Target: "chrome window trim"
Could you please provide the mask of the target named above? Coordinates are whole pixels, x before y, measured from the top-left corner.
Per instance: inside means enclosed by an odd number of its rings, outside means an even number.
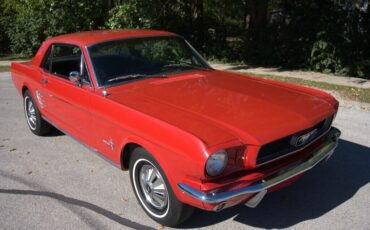
[[[84,57],[81,49],[80,65],[80,75],[83,75],[84,67]]]
[[[80,72],[81,76],[82,75],[84,74],[84,70],[86,70],[86,73],[88,77],[89,81],[90,82],[84,82],[82,79],[82,83],[83,85],[87,85],[91,87],[92,87],[93,83],[87,67],[87,65],[83,52],[81,54]]]
[[[202,57],[202,56],[188,41],[184,38],[180,36],[179,37],[183,39],[188,46],[195,54],[203,63],[201,64],[203,64],[209,68],[210,70],[214,70],[213,66],[212,68],[211,66],[206,60],[206,59]]]
[[[91,46],[89,45],[87,45],[83,48],[85,48],[87,54],[88,60],[91,66],[92,71],[94,80],[96,84],[96,88],[98,89],[102,89],[106,87],[103,87],[99,86],[99,83],[97,79],[94,65],[91,58],[89,49],[87,49]]]

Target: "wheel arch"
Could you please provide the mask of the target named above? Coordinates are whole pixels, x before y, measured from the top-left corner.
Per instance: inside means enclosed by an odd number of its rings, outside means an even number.
[[[137,143],[133,142],[128,142],[130,143],[126,143],[122,149],[120,157],[121,167],[122,170],[129,170],[129,165],[132,153],[134,149],[139,147],[143,148],[142,146]]]
[[[123,146],[119,149],[121,149],[120,161],[122,170],[129,170],[129,164],[132,153],[135,148],[139,147],[144,149],[152,155],[156,161],[160,164],[163,169],[167,168],[166,162],[165,162],[163,158],[163,154],[161,154],[161,150],[163,150],[161,147],[152,142],[142,138],[135,135],[131,135],[129,136],[123,140],[123,143],[119,146]]]
[[[27,85],[23,85],[21,89],[22,96],[24,96],[25,92],[28,90],[29,92],[29,89]]]
[[[30,84],[28,83],[30,82],[25,81],[20,85],[22,86],[18,88],[18,92],[21,93],[22,98],[27,90],[28,91],[29,91],[32,96],[34,96],[34,93],[35,87]]]

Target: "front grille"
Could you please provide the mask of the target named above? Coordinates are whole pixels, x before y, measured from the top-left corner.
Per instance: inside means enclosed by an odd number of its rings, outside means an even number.
[[[323,120],[314,126],[310,128],[293,134],[282,138],[264,145],[260,149],[257,158],[256,164],[259,165],[263,164],[281,157],[295,151],[305,147],[311,143],[324,133],[329,129],[333,120],[334,116],[332,116],[324,120]],[[294,137],[298,137],[314,130],[318,130],[309,139],[305,144],[298,146],[292,145],[292,140]]]

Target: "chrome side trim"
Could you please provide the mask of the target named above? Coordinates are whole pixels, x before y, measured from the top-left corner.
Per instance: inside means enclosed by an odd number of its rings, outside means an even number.
[[[339,130],[335,128],[331,128],[328,136],[328,140],[320,146],[315,150],[313,151],[314,155],[311,158],[292,168],[288,167],[287,171],[277,175],[267,180],[257,184],[241,188],[233,191],[214,193],[210,193],[208,194],[203,192],[183,183],[179,183],[178,186],[182,192],[202,202],[212,204],[216,204],[224,202],[236,197],[248,194],[254,194],[263,191],[267,190],[272,187],[290,179],[307,171],[311,169],[323,160],[331,156],[338,144],[338,141],[341,134]]]
[[[44,116],[42,116],[42,118],[56,128],[60,131],[64,133],[69,136],[77,142],[82,145],[89,150],[94,153],[94,154],[108,163],[114,166],[114,167],[119,169],[122,170],[121,166],[118,164],[117,164],[109,159],[103,156],[100,152],[84,143],[77,138],[72,135],[64,130],[65,129],[60,128],[59,126],[52,122]]]

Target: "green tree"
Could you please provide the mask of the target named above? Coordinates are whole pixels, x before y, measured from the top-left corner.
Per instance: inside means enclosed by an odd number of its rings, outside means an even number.
[[[69,0],[64,1],[52,0],[4,0],[3,4],[4,10],[5,31],[9,38],[10,42],[10,49],[15,53],[19,53],[27,55],[33,55],[43,40],[56,35],[84,30],[89,30],[94,29],[103,24],[105,17],[105,6],[106,2],[101,0],[94,1],[84,0],[77,1]]]
[[[3,53],[8,53],[9,51],[9,40],[5,30],[6,21],[3,13],[2,13],[4,10],[3,6],[3,2],[4,1],[0,0],[0,54]]]
[[[33,54],[44,39],[60,34],[86,30],[105,28],[147,28],[172,31],[183,36],[207,57],[227,61],[241,61],[257,65],[271,65],[289,68],[302,68],[338,74],[343,74],[370,78],[370,17],[368,0],[243,0],[104,0],[91,1],[86,0],[0,0],[0,52],[4,52],[4,47],[10,47],[11,51],[16,53]]]
[[[204,8],[203,0],[187,0],[183,1],[167,0],[126,0],[122,4],[114,6],[109,12],[107,20],[106,27],[111,29],[124,28],[136,28],[155,29],[166,30],[178,33],[189,39],[200,49],[201,49],[204,43],[204,29],[203,18]]]

